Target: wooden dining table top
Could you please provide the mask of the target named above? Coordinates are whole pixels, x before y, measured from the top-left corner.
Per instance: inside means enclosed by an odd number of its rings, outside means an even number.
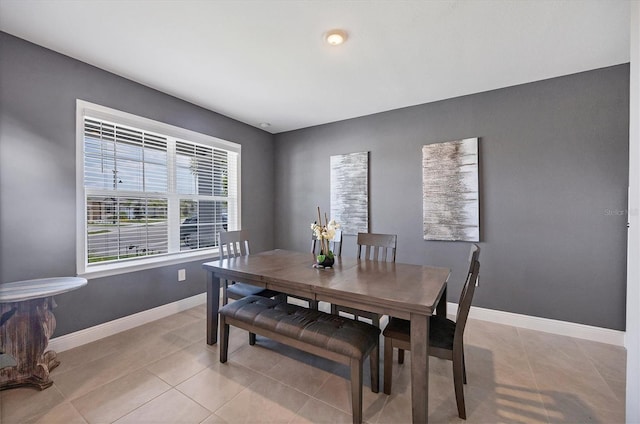
[[[371,261],[345,257],[337,257],[332,268],[314,268],[315,258],[313,254],[277,249],[258,254],[220,260],[205,263],[204,268],[229,279],[257,284],[285,292],[288,286],[297,292],[306,291],[322,301],[324,297],[332,298],[339,296],[345,300],[370,303],[373,309],[398,310],[397,316],[413,312],[428,315],[433,313],[445,289],[450,270],[446,268],[391,262]]]

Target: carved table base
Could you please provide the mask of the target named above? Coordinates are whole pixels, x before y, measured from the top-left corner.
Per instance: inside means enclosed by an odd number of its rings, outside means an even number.
[[[24,386],[36,387],[41,390],[50,387],[53,383],[49,376],[50,371],[60,364],[54,351],[45,351],[56,324],[55,318],[51,310],[55,305],[52,297],[41,298],[7,303],[0,303],[0,316],[15,308],[15,312],[0,328],[0,352],[7,354],[14,358],[17,364],[0,370],[0,390]]]

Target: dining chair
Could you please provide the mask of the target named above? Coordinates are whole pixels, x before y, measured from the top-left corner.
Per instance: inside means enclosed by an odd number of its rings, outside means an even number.
[[[464,356],[463,335],[470,308],[477,283],[480,266],[479,260],[480,248],[475,244],[471,246],[469,260],[469,269],[461,293],[455,322],[445,317],[434,315],[430,317],[429,332],[429,355],[452,361],[454,387],[459,418],[466,419],[463,385],[467,382]],[[398,363],[404,363],[404,350],[410,350],[411,343],[410,334],[410,321],[393,317],[390,317],[389,322],[383,331],[384,341],[384,394],[391,395],[393,348],[398,348]]]
[[[366,260],[388,262],[395,262],[396,256],[397,235],[387,234],[363,233],[358,233],[357,238],[357,258]],[[370,319],[375,327],[380,327],[380,315],[376,313],[334,304],[331,304],[331,312],[336,315],[342,312],[352,314],[357,321],[361,317]]]
[[[249,233],[245,230],[221,232],[219,236],[220,240],[219,248],[220,253],[219,258],[224,259],[249,255]],[[223,291],[223,297],[222,301],[223,305],[227,304],[229,298],[237,300],[250,295],[255,295],[263,297],[273,297],[282,296],[282,293],[245,283],[225,280],[222,285]]]
[[[279,292],[264,288],[245,283],[226,280],[222,283],[223,295],[222,304],[226,306],[229,298],[236,300],[252,295],[270,298],[275,298],[286,301],[286,295]],[[247,230],[220,232],[219,237],[220,241],[219,246],[219,260],[249,255],[249,234]],[[256,335],[253,333],[249,333],[249,341],[250,345],[254,345],[256,341]]]

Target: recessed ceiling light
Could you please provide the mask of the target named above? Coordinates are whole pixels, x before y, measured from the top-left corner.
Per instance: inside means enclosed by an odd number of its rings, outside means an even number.
[[[262,128],[268,128],[272,125],[271,124],[267,122],[263,122],[258,125]]]
[[[325,39],[327,43],[333,46],[339,45],[345,42],[347,38],[347,34],[346,31],[338,29],[334,29],[327,32],[325,36]]]

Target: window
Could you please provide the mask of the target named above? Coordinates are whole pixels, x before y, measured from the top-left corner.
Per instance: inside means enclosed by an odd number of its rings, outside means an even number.
[[[239,179],[240,145],[85,102],[78,100],[78,273],[107,275],[131,269],[141,269],[157,265],[196,259],[201,256],[211,257],[218,247],[219,232],[239,228]]]

